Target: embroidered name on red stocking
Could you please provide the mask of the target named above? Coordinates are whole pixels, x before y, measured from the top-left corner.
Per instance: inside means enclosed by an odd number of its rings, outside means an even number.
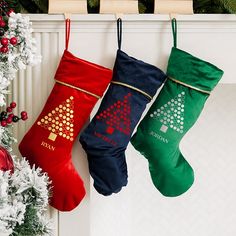
[[[130,135],[131,129],[130,127],[131,125],[130,117],[131,109],[130,101],[131,93],[128,93],[125,97],[124,95],[124,100],[122,101],[119,100],[108,108],[95,117],[97,118],[96,119],[105,121],[107,125],[106,133],[111,134],[115,131],[115,129],[127,135]]]
[[[48,137],[49,140],[54,141],[55,141],[58,135],[68,140],[73,141],[74,140],[73,135],[74,137],[74,128],[73,130],[74,122],[74,114],[73,108],[74,110],[74,105],[73,96],[70,97],[70,98],[65,101],[37,122],[38,125],[50,131],[50,133]]]

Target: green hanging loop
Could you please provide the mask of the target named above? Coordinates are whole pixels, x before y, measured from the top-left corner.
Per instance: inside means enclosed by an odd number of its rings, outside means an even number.
[[[172,21],[172,30],[173,38],[173,42],[175,49],[177,46],[177,22],[176,18],[173,18]]]

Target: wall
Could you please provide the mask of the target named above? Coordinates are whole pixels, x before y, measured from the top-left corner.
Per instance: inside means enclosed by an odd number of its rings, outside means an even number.
[[[178,47],[203,59],[208,60],[225,70],[225,75],[221,83],[211,95],[201,116],[197,123],[185,137],[181,143],[181,150],[195,170],[196,179],[192,188],[185,194],[177,198],[165,198],[153,187],[148,171],[147,162],[130,145],[126,151],[129,170],[129,184],[121,193],[106,198],[97,194],[94,190],[88,174],[86,156],[77,141],[75,145],[73,155],[74,162],[85,182],[87,190],[87,196],[80,206],[71,213],[59,213],[51,208],[50,213],[54,220],[55,236],[147,236],[236,236],[236,187],[235,183],[236,175],[235,153],[236,127],[235,123],[236,117],[235,103],[236,97],[235,45],[236,35],[236,17],[232,15],[214,15],[200,16],[179,16]],[[28,111],[31,118],[25,125],[21,123],[15,130],[19,140],[37,117],[53,85],[53,77],[60,57],[64,48],[64,27],[63,16],[31,15],[39,49],[43,57],[42,65],[20,72],[12,88],[12,98],[19,104],[18,109]],[[124,16],[123,29],[123,43],[122,48],[130,55],[156,65],[165,70],[169,53],[172,45],[172,39],[169,18],[165,16],[144,15],[140,16]],[[116,36],[116,25],[114,16],[106,15],[77,15],[72,17],[72,31],[70,49],[75,55],[87,60],[112,68],[117,47]]]

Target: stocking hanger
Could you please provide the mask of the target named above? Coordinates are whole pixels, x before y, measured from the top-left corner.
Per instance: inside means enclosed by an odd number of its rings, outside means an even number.
[[[169,14],[170,18],[171,19],[172,19],[176,18],[177,14],[193,14],[193,0],[155,0],[154,13],[157,14]]]
[[[56,14],[60,13],[64,14],[65,18],[65,19],[69,19],[72,13],[73,14],[87,14],[87,1],[85,0],[49,0],[49,14]]]
[[[114,14],[116,15],[116,19],[122,18],[122,15],[125,14],[138,14],[139,12],[138,5],[138,1],[136,0],[100,0],[100,13],[105,14]]]

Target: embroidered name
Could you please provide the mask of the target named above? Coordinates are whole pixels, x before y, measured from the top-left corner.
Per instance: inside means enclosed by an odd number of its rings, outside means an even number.
[[[106,142],[114,146],[117,146],[117,143],[111,139],[105,136],[100,133],[97,133],[96,131],[94,132],[95,136],[96,136]]]
[[[52,151],[55,151],[55,147],[43,141],[42,140],[41,146],[42,146]]]
[[[165,143],[168,143],[168,140],[160,135],[153,131],[152,130],[149,134],[154,137]]]

